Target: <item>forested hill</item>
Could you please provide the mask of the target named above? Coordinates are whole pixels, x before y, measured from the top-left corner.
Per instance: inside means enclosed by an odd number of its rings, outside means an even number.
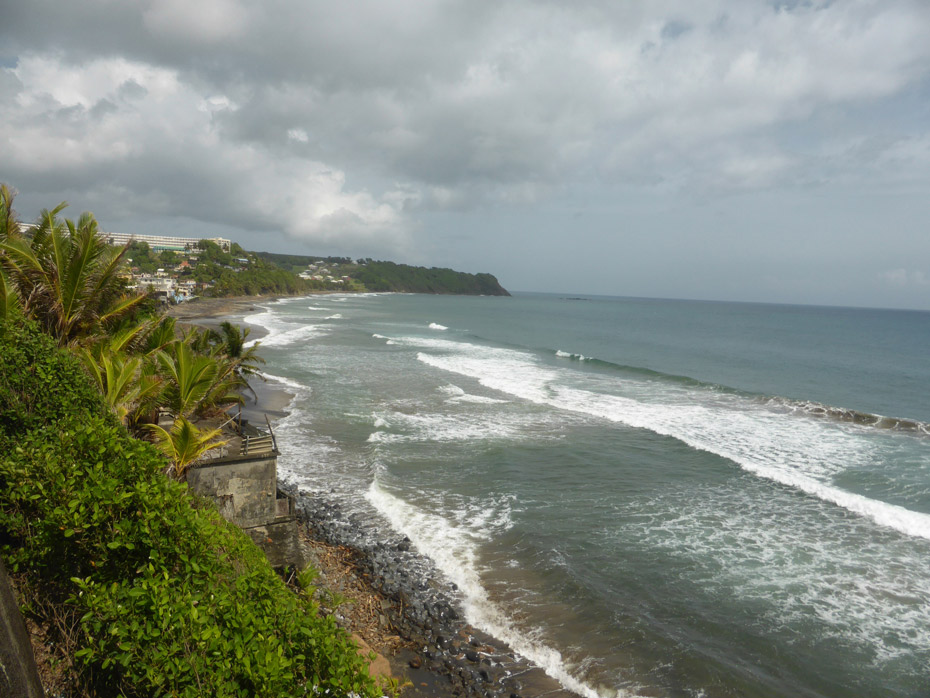
[[[509,296],[508,291],[501,286],[496,277],[488,273],[471,274],[446,268],[429,268],[412,266],[390,262],[371,262],[357,268],[355,278],[371,291],[391,291],[423,293],[474,295],[492,295]]]
[[[473,274],[445,268],[428,268],[368,259],[354,261],[349,258],[329,257],[318,257],[257,252],[256,255],[266,261],[294,272],[301,272],[311,265],[337,267],[339,275],[346,275],[369,291],[473,295],[489,295],[510,296],[509,292],[501,286],[496,277],[488,273]]]

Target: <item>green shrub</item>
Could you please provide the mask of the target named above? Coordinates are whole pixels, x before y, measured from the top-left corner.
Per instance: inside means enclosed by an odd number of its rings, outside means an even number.
[[[14,406],[17,418],[3,422],[8,446],[0,454],[0,546],[9,567],[23,574],[33,591],[76,620],[70,643],[85,687],[103,696],[269,696],[334,695],[380,696],[350,638],[306,596],[290,592],[246,534],[222,519],[211,504],[192,497],[186,486],[163,476],[164,460],[151,445],[135,440],[86,394],[87,382],[72,361],[26,327],[0,337],[0,367],[31,355],[38,369],[15,375],[0,371],[0,397],[61,381],[53,389],[62,402],[56,408],[43,396],[26,406],[1,402],[4,411]]]
[[[96,389],[86,380],[83,368],[70,355],[57,351],[54,341],[29,321],[4,323],[0,334],[0,447],[6,437],[50,425],[67,415],[81,414],[106,415],[108,411],[103,404]]]

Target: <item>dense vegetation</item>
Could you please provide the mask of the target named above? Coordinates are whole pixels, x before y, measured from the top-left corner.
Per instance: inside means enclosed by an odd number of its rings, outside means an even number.
[[[145,241],[133,241],[127,250],[126,259],[133,269],[140,273],[153,274],[159,269],[173,269],[184,260],[188,260],[190,266],[178,272],[178,281],[192,280],[213,285],[205,294],[218,297],[244,295],[292,295],[329,289],[322,281],[302,279],[290,270],[280,267],[244,250],[234,242],[229,252],[225,252],[212,240],[200,240],[196,248],[186,253],[167,250],[155,253]]]
[[[387,291],[421,293],[476,295],[509,295],[494,276],[486,273],[470,274],[446,268],[426,268],[380,261],[369,263],[356,269],[355,276],[369,291]]]
[[[67,662],[72,660],[83,691],[97,695],[248,696],[316,695],[330,689],[330,695],[377,695],[356,649],[330,616],[321,616],[309,595],[290,592],[248,537],[219,516],[212,504],[195,500],[184,485],[164,477],[164,458],[149,444],[132,438],[97,396],[78,362],[63,352],[32,323],[0,324],[0,549],[9,567],[25,579],[26,612],[51,628]]]
[[[429,268],[369,259],[360,259],[356,261],[346,257],[319,257],[258,252],[254,256],[291,271],[299,272],[311,264],[328,265],[339,270],[338,274],[350,276],[360,290],[379,292],[396,292],[473,295],[510,295],[492,274],[485,273],[473,274],[445,268]]]
[[[299,272],[305,269],[308,265],[317,263],[343,265],[354,265],[353,260],[349,257],[344,257],[330,256],[326,257],[265,252],[255,252],[256,256],[268,262],[293,272]],[[363,259],[358,262],[362,263]]]
[[[379,694],[353,644],[331,617],[320,616],[310,588],[296,595],[286,587],[248,537],[221,518],[212,504],[194,498],[183,483],[184,468],[217,442],[215,431],[197,429],[189,420],[217,410],[233,399],[260,362],[239,328],[225,323],[219,332],[192,330],[180,336],[172,320],[153,316],[144,295],[130,293],[116,272],[127,250],[110,248],[96,234],[96,221],[87,213],[76,222],[57,217],[63,206],[43,212],[35,227],[24,234],[13,212],[11,191],[0,185],[0,553],[18,579],[28,615],[47,630],[58,659],[72,666],[71,693],[104,696],[275,696]],[[156,425],[160,411],[174,418],[170,431]],[[133,437],[153,438],[157,446]]]

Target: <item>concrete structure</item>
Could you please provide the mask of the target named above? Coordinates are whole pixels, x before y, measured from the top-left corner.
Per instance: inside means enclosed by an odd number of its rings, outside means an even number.
[[[32,647],[20,610],[17,600],[10,584],[4,564],[0,559],[0,698],[43,698],[45,694],[39,678]]]
[[[276,567],[303,567],[305,562],[299,544],[294,498],[278,491],[276,467],[277,452],[272,434],[263,432],[245,423],[240,434],[231,438],[226,446],[212,458],[191,467],[187,472],[188,485],[195,493],[213,499],[224,518],[240,527],[263,549],[271,564]]]
[[[206,239],[217,244],[225,252],[229,252],[232,242],[227,239],[217,237],[211,238],[193,238],[169,236],[149,235],[122,233],[100,232],[99,236],[105,239],[110,245],[124,245],[132,241],[146,242],[152,250],[158,252],[167,250],[176,251],[187,251],[196,249],[198,242],[202,239]]]

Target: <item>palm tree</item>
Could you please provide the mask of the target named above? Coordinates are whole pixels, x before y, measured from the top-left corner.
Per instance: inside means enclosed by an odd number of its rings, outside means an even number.
[[[0,184],[0,241],[5,241],[10,235],[19,235],[20,227],[17,217],[13,208],[13,200],[15,195],[12,189],[5,184]]]
[[[170,431],[158,425],[147,425],[148,429],[153,433],[157,447],[165,453],[173,463],[174,473],[179,479],[183,476],[188,467],[207,451],[216,448],[226,445],[226,441],[217,439],[222,429],[200,430],[183,417],[179,417],[174,423]]]
[[[197,356],[186,342],[176,341],[163,350],[159,350],[155,354],[160,373],[167,380],[162,403],[177,417],[185,417],[202,407],[202,403],[214,387],[218,373],[217,362],[206,356]]]
[[[265,363],[264,359],[257,354],[259,342],[254,342],[250,347],[245,348],[247,338],[250,333],[250,328],[242,328],[227,321],[223,321],[220,326],[220,332],[215,334],[219,341],[217,345],[215,355],[221,356],[227,359],[226,367],[233,377],[236,387],[251,393],[253,397],[257,397],[248,382],[249,377],[258,377],[265,380],[258,366]]]
[[[0,322],[10,319],[17,313],[20,307],[19,297],[15,287],[10,280],[5,269],[6,254],[0,249]],[[20,226],[13,208],[14,192],[5,184],[0,184],[0,242],[6,241],[10,236],[19,236]]]
[[[139,355],[127,356],[114,347],[119,345],[108,344],[91,347],[84,347],[78,350],[78,356],[100,391],[105,401],[121,422],[131,429],[136,430],[143,417],[153,411],[161,388],[161,379],[149,366],[145,357]]]
[[[90,213],[83,213],[76,223],[68,219],[61,221],[57,216],[66,204],[61,204],[56,208],[42,212],[30,235],[9,235],[0,241],[1,260],[10,285],[16,288],[24,311],[39,322],[63,346],[74,345],[91,335],[103,333],[123,317],[131,313],[144,298],[144,294],[127,294],[118,273],[126,248],[112,248],[99,236],[97,221]]]

